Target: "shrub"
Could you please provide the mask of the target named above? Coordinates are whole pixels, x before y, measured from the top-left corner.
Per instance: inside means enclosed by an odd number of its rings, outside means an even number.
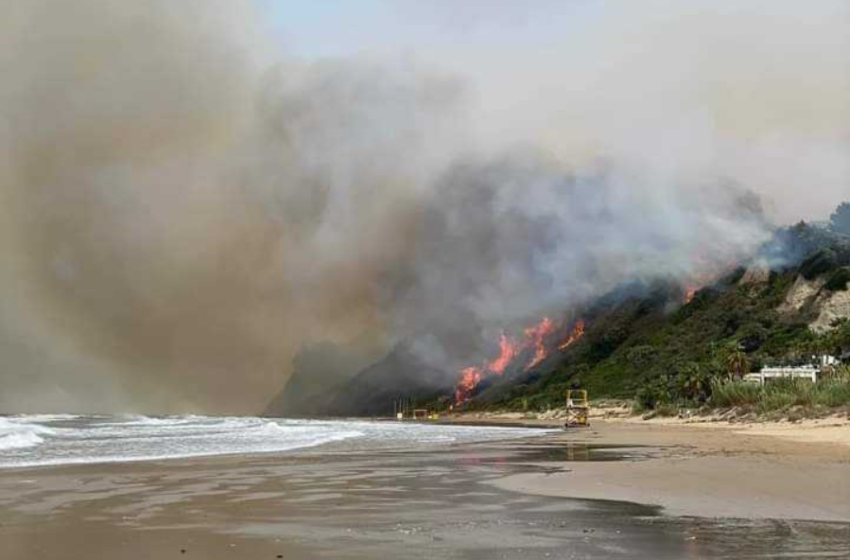
[[[685,401],[693,403],[701,402],[705,402],[710,394],[710,377],[702,369],[698,364],[691,362],[676,364],[675,368],[677,372],[676,376],[669,381],[668,386],[668,393],[677,401]]]
[[[799,406],[811,406],[814,401],[814,395],[820,386],[807,380],[799,379],[777,379],[767,383],[765,387],[765,394],[768,398],[774,397],[779,401],[786,400],[790,400],[792,405]]]
[[[845,203],[840,204],[831,217],[830,223],[832,231],[845,234],[850,236],[850,203]]]
[[[759,402],[757,404],[757,411],[762,414],[770,412],[783,411],[788,409],[795,405],[796,397],[792,393],[781,391],[764,391],[760,396]]]
[[[836,255],[831,249],[822,249],[804,261],[800,267],[800,274],[807,280],[812,280],[821,275],[834,269],[837,265]]]
[[[657,417],[668,418],[677,416],[679,413],[679,408],[676,404],[665,403],[660,405],[655,409],[655,413]]]
[[[658,383],[653,383],[641,388],[637,393],[635,407],[636,411],[649,410],[653,410],[662,404],[668,402],[668,394],[664,387]]]
[[[658,353],[657,349],[650,345],[638,345],[631,348],[626,352],[626,359],[631,365],[640,370],[644,369],[650,365],[656,357]]]
[[[715,407],[755,406],[760,413],[783,411],[795,406],[807,408],[820,407],[834,408],[850,404],[850,382],[839,377],[814,384],[806,380],[778,379],[763,386],[741,381],[713,381],[711,403]]]
[[[825,286],[826,289],[834,292],[847,290],[850,283],[850,269],[846,268],[840,268],[833,273],[827,282]]]
[[[711,404],[717,407],[728,407],[754,405],[758,403],[762,393],[762,387],[751,382],[739,381],[724,381],[714,380],[711,384]]]
[[[832,408],[846,405],[850,405],[850,382],[844,379],[837,378],[819,383],[816,391],[814,395],[814,404]]]

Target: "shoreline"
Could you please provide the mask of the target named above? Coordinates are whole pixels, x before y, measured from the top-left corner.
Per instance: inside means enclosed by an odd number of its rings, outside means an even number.
[[[794,421],[784,420],[728,420],[716,415],[681,418],[660,418],[644,419],[640,416],[625,412],[621,408],[613,412],[604,408],[594,411],[590,418],[591,425],[601,422],[608,425],[625,424],[641,426],[661,426],[673,429],[687,427],[708,430],[719,430],[745,436],[765,436],[803,444],[814,443],[844,447],[850,447],[850,414],[837,414],[819,418]],[[452,424],[492,426],[521,426],[529,428],[563,428],[563,418],[519,413],[480,412],[478,413],[463,413],[443,418],[440,422]],[[573,433],[579,433],[585,428],[577,428],[569,430]]]
[[[499,488],[542,496],[627,502],[660,507],[667,515],[713,518],[804,520],[850,523],[850,422],[843,418],[807,421],[798,423],[774,422],[740,424],[671,419],[646,421],[633,418],[591,419],[591,427],[565,431],[558,439],[567,445],[631,445],[654,450],[649,456],[633,462],[563,462],[559,473],[524,473],[510,476],[495,483]],[[512,419],[517,425],[556,426],[559,419]],[[477,415],[476,420],[486,425],[490,420]],[[498,415],[502,423],[510,420]]]

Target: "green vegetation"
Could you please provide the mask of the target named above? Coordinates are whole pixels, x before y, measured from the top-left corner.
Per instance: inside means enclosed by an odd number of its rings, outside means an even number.
[[[843,267],[834,271],[825,285],[825,289],[835,292],[840,291],[846,291],[850,282],[850,269]]]
[[[712,382],[712,404],[718,407],[734,407],[751,406],[758,403],[764,391],[762,386],[750,382],[738,381],[726,381],[716,380]]]
[[[850,203],[842,203],[831,216],[831,228],[834,232],[850,235]]]
[[[835,252],[827,248],[819,251],[804,261],[800,267],[800,273],[806,280],[811,280],[830,271],[835,269],[837,261]]]
[[[638,409],[670,414],[680,408],[747,406],[758,412],[782,410],[796,406],[830,407],[847,405],[848,383],[838,380],[812,386],[775,384],[764,390],[736,381],[770,363],[802,363],[821,353],[839,354],[850,348],[850,322],[846,318],[835,323],[832,331],[818,336],[808,326],[812,318],[804,308],[799,313],[781,309],[786,297],[800,276],[809,279],[826,278],[825,289],[834,292],[850,287],[850,245],[847,238],[821,228],[800,224],[778,232],[774,245],[766,247],[764,254],[781,261],[787,253],[799,254],[799,266],[778,268],[757,280],[744,280],[746,269],[740,268],[715,284],[700,290],[690,302],[681,306],[681,291],[668,285],[628,287],[599,301],[583,313],[588,325],[584,338],[562,354],[557,362],[490,387],[476,401],[475,406],[535,410],[561,406],[566,388],[586,388],[593,398],[633,399]]]
[[[628,300],[593,317],[585,337],[554,371],[535,382],[516,386],[503,397],[503,403],[512,407],[514,399],[526,397],[533,408],[551,406],[560,402],[564,390],[572,386],[587,387],[595,398],[636,398],[641,406],[653,409],[669,403],[685,403],[697,406],[706,403],[711,395],[711,380],[743,376],[750,368],[759,369],[763,363],[781,359],[794,359],[808,354],[815,337],[805,324],[785,321],[776,310],[793,282],[794,275],[777,274],[762,286],[720,286],[700,291],[691,303],[671,313],[668,298],[641,297]]]
[[[775,412],[784,412],[794,407],[802,407],[807,409],[832,408],[843,406],[850,406],[850,383],[845,379],[837,378],[824,380],[818,383],[813,383],[807,380],[777,380],[762,386],[753,383],[740,381],[715,381],[712,385],[711,405],[720,408],[740,407],[753,409],[760,414]]]
[[[727,370],[730,378],[737,379],[743,378],[749,371],[749,361],[745,353],[739,350],[730,353],[726,358]]]

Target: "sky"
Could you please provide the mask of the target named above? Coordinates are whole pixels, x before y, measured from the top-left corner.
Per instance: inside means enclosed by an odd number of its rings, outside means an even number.
[[[588,21],[600,16],[604,9],[603,4],[593,0],[514,2],[508,0],[453,2],[442,0],[427,3],[410,0],[362,0],[358,1],[332,0],[305,2],[294,0],[257,0],[262,9],[267,11],[269,22],[277,32],[281,46],[292,53],[312,57],[350,56],[355,54],[402,53],[425,55],[431,51],[504,49],[512,46],[543,46],[566,33],[580,30]]]
[[[508,143],[539,146],[571,164],[585,165],[588,159],[608,157],[652,168],[667,180],[683,173],[725,176],[759,192],[769,216],[778,223],[825,219],[850,182],[850,164],[846,155],[850,138],[850,104],[842,93],[850,82],[850,2],[830,0],[804,5],[789,1],[726,2],[650,0],[642,3],[593,0],[514,0],[381,0],[300,2],[296,0],[257,0],[280,52],[307,61],[341,58],[415,62],[457,78],[463,85],[467,103],[465,113],[479,145],[498,150]],[[799,199],[798,190],[803,182],[820,191],[821,196]]]

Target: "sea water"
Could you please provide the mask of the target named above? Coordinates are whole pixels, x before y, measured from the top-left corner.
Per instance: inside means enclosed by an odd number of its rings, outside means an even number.
[[[309,420],[249,417],[169,416],[165,417],[53,415],[42,414],[0,417],[0,468],[8,468],[74,464],[160,460],[207,456],[289,452],[300,449],[315,448],[345,452],[385,449],[402,450],[461,443],[471,443],[540,435],[542,431],[533,429],[345,420]]]

